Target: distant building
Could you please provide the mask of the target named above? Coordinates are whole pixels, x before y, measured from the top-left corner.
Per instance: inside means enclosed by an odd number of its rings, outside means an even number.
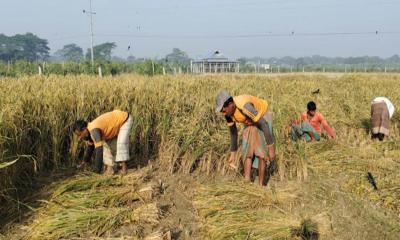
[[[260,64],[260,68],[264,69],[265,70],[270,70],[270,66],[271,68],[270,64]]]
[[[239,65],[238,61],[234,61],[230,60],[224,56],[218,51],[216,51],[208,57],[198,61],[192,61],[191,64],[191,72],[194,73],[228,73],[239,72]]]

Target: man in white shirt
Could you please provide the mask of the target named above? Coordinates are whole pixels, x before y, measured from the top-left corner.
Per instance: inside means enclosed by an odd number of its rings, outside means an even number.
[[[372,139],[376,139],[377,138],[381,141],[389,134],[390,122],[390,120],[393,115],[395,110],[394,106],[390,100],[388,98],[384,97],[376,97],[371,103],[371,125]]]

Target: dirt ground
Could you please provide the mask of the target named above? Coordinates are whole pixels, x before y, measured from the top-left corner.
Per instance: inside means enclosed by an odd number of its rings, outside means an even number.
[[[196,183],[192,176],[176,174],[178,175],[173,175],[165,173],[161,170],[156,170],[148,175],[148,181],[152,181],[158,183],[159,189],[159,193],[155,194],[154,200],[161,210],[161,218],[157,226],[145,226],[142,230],[142,235],[149,239],[180,239],[184,240],[193,239],[197,239],[196,233],[197,233],[199,226],[199,219],[195,209],[192,204],[192,196],[193,196]],[[137,226],[133,225],[126,225],[116,230],[112,235],[114,237],[124,238],[131,235],[132,231]]]

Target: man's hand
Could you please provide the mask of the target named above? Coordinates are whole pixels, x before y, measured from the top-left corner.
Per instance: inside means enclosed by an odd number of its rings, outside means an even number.
[[[270,161],[274,161],[275,159],[275,148],[274,144],[272,144],[268,146],[267,147],[269,158]]]
[[[275,173],[277,166],[275,156],[276,158],[275,152],[275,148],[274,144],[267,146],[269,158],[269,164],[267,168],[267,174],[271,176]]]
[[[243,123],[247,126],[251,126],[255,124],[250,118],[246,118],[245,122]]]
[[[337,139],[337,137],[335,133],[333,133],[331,137],[332,139],[336,141]]]
[[[76,166],[78,170],[84,170],[86,166],[87,165],[85,161],[81,160],[77,166]]]
[[[237,169],[237,165],[235,164],[236,158],[236,151],[233,152],[232,151],[228,160],[229,167],[234,168],[232,169]]]
[[[311,139],[311,141],[315,141],[314,133],[312,132],[307,132]]]

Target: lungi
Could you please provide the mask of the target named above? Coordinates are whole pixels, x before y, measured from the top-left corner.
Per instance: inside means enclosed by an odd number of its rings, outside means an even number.
[[[371,108],[371,129],[373,134],[377,134],[380,133],[386,135],[390,134],[389,133],[390,124],[390,120],[388,108],[385,102],[380,102],[376,103],[372,103]]]
[[[268,156],[267,145],[265,137],[263,131],[255,126],[246,126],[243,131],[242,142],[242,154],[243,162],[249,158],[253,159],[252,168],[258,168],[258,162],[260,158],[266,160],[267,156]],[[271,134],[273,134],[272,121],[272,117],[268,111],[263,117],[267,121]]]
[[[310,142],[312,139],[310,135],[311,134],[316,141],[320,141],[320,134],[307,122],[303,122],[300,124],[292,124],[291,131],[291,136],[292,140],[296,141],[300,139],[302,139],[308,142]]]
[[[110,140],[105,142],[103,146],[103,160],[104,164],[109,166],[113,166],[115,162],[123,162],[128,161],[130,157],[129,150],[129,138],[132,125],[132,117],[130,113],[129,116],[125,123],[121,127],[117,136]]]

